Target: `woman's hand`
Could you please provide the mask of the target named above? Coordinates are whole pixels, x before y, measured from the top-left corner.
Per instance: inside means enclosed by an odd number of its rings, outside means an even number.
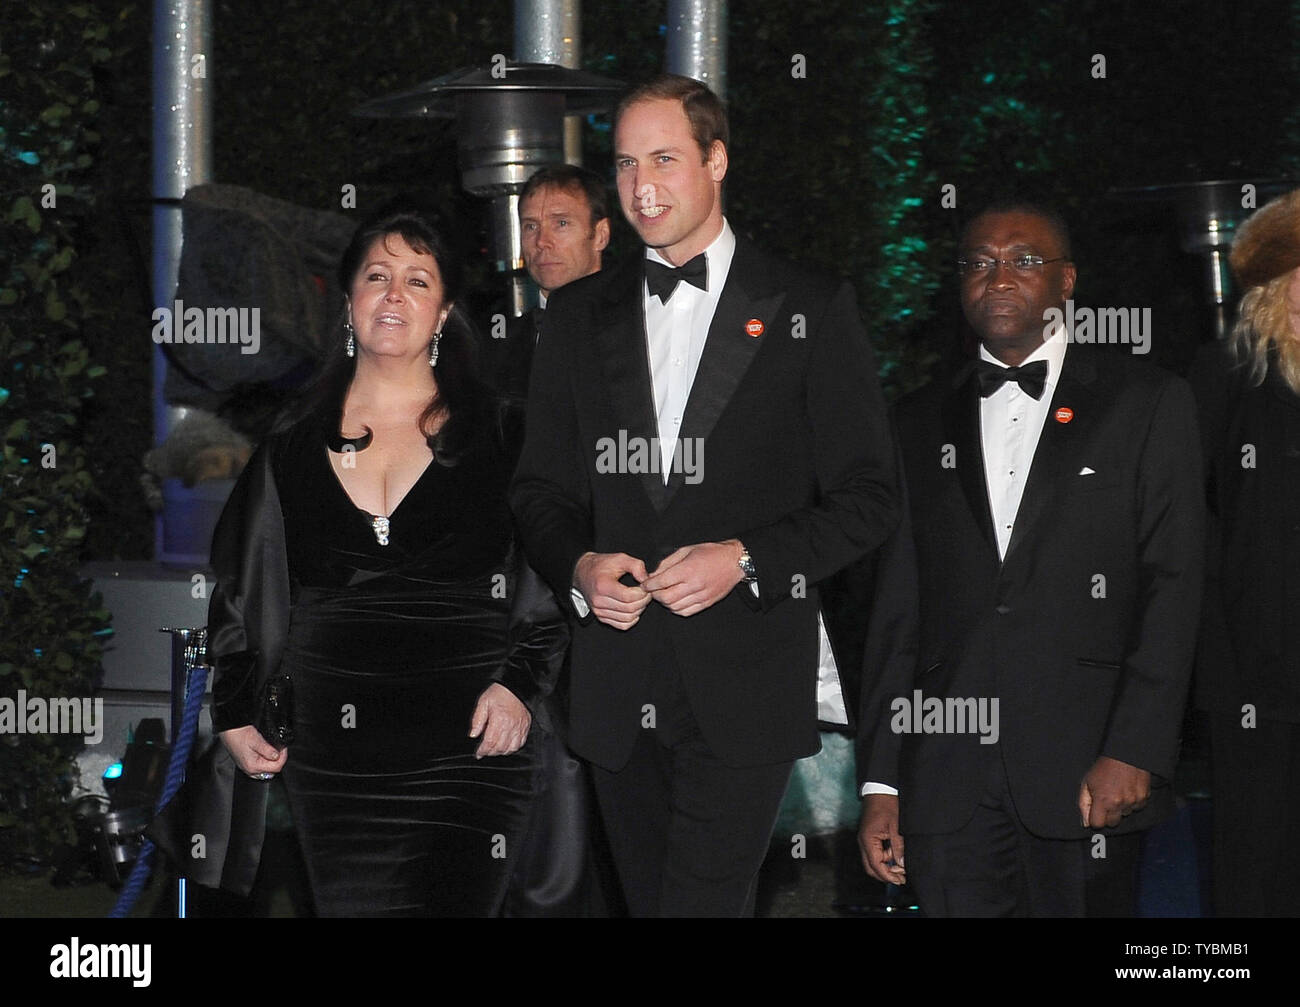
[[[282,769],[287,759],[288,749],[278,749],[263,738],[253,725],[222,731],[219,736],[240,769],[249,776],[267,778],[258,774],[276,774]]]
[[[525,706],[510,690],[498,683],[493,683],[480,695],[472,717],[469,737],[474,738],[482,735],[482,740],[476,751],[476,758],[511,754],[519,750],[526,742],[531,723],[531,715]]]

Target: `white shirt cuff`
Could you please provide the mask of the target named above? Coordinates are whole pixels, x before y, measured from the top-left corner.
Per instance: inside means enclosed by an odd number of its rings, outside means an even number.
[[[572,587],[570,594],[572,603],[579,617],[585,619],[590,613],[590,607],[581,591],[576,587]]]
[[[867,782],[862,785],[860,793],[860,797],[864,797],[873,794],[885,794],[898,796],[898,790],[890,786],[881,783]]]

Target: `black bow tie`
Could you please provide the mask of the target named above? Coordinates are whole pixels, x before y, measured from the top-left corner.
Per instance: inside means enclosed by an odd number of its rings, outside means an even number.
[[[680,281],[685,281],[707,292],[707,262],[705,253],[701,253],[679,267],[671,267],[647,258],[645,262],[646,281],[650,295],[659,297],[662,303],[666,304]]]
[[[1017,382],[1024,392],[1037,400],[1041,398],[1045,388],[1048,371],[1048,361],[1037,361],[1017,367],[1003,367],[982,359],[975,362],[981,397],[988,397],[1009,381]]]

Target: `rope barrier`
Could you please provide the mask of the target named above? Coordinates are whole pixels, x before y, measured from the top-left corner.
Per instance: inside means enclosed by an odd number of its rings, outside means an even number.
[[[155,815],[171,801],[182,784],[196,733],[206,687],[208,667],[200,662],[189,669],[185,684],[185,705],[180,734],[173,748],[163,789],[155,810]],[[109,914],[109,918],[125,918],[133,908],[150,877],[155,847],[153,841],[146,841],[114,907]]]

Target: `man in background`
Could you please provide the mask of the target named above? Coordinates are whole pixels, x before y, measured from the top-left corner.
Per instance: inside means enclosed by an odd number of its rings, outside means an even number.
[[[563,709],[565,684],[562,680],[548,708],[559,733],[547,735],[539,752],[538,796],[532,826],[517,857],[503,912],[506,916],[539,918],[601,916],[619,911],[606,846],[597,824],[587,767],[564,746]],[[527,182],[519,199],[524,265],[539,289],[540,306],[507,321],[504,339],[489,339],[488,377],[502,393],[521,400],[526,397],[538,329],[549,297],[556,288],[598,271],[611,234],[605,185],[596,173],[578,166],[559,164],[542,167]]]
[[[578,166],[559,164],[542,168],[529,178],[521,194],[519,210],[525,268],[539,289],[540,306],[506,322],[504,338],[488,340],[489,364],[485,371],[498,390],[515,398],[525,398],[540,321],[553,290],[602,269],[602,254],[610,242],[610,222],[605,185],[596,173]]]

